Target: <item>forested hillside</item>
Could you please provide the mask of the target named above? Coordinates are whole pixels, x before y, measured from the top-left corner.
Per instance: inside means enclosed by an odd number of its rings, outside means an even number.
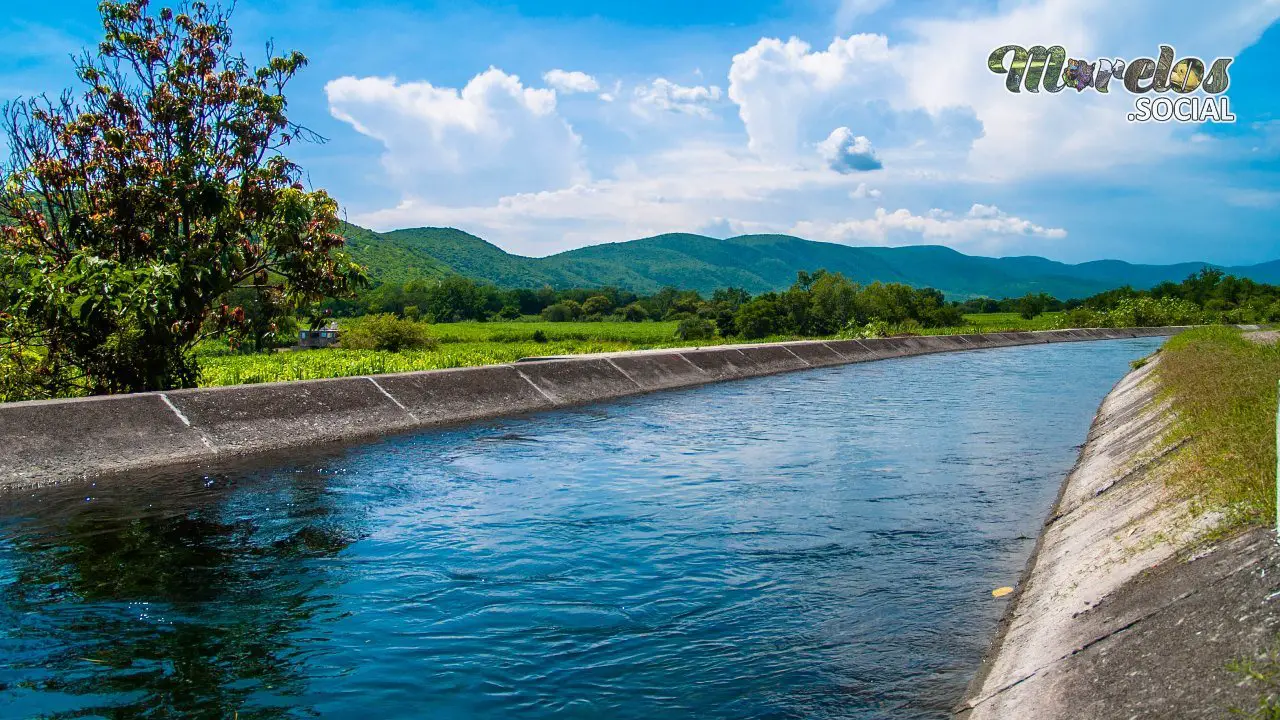
[[[452,228],[417,228],[378,233],[348,224],[345,230],[353,256],[368,267],[375,282],[403,283],[418,278],[434,279],[453,273],[509,288],[615,287],[637,293],[652,293],[666,286],[708,293],[720,288],[737,287],[755,293],[787,289],[800,271],[824,269],[839,273],[857,282],[897,282],[939,289],[950,299],[1017,297],[1030,293],[1044,293],[1062,299],[1081,298],[1124,285],[1145,289],[1164,281],[1178,282],[1209,264],[1196,262],[1171,265],[1137,265],[1111,259],[1072,265],[1033,256],[998,258],[970,256],[942,246],[856,247],[780,235],[749,235],[722,240],[694,234],[669,234],[623,242],[594,245],[538,259],[513,255],[478,237]],[[1233,275],[1271,283],[1280,282],[1279,261],[1254,266],[1221,268]]]

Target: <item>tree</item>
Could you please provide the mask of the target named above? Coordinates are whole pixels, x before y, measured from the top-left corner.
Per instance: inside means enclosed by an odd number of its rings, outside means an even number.
[[[2,116],[11,154],[0,195],[0,353],[38,359],[28,397],[141,391],[193,385],[199,373],[192,349],[202,338],[237,333],[245,323],[245,311],[221,300],[238,287],[278,296],[294,308],[310,307],[327,295],[344,295],[368,283],[364,271],[342,251],[337,203],[322,190],[306,191],[301,169],[281,154],[295,140],[315,137],[287,118],[284,87],[307,62],[299,52],[270,57],[257,69],[232,52],[228,13],[198,1],[179,12],[150,9],[147,0],[105,0],[100,6],[105,37],[95,53],[85,52],[74,62],[83,93],[22,99],[4,106]]]
[[[747,339],[757,339],[769,336],[777,331],[779,320],[779,310],[776,296],[766,295],[757,298],[741,306],[735,316],[735,325],[739,335]]]
[[[641,322],[648,319],[648,314],[644,307],[638,303],[634,302],[627,305],[620,310],[623,319],[628,322]]]
[[[485,317],[485,298],[479,286],[471,279],[458,275],[454,275],[445,278],[426,291],[425,311],[431,318],[433,322],[445,323],[466,320],[480,319]]]
[[[606,297],[602,295],[594,295],[585,299],[582,305],[582,311],[585,316],[601,316],[610,313],[613,308],[612,302]]]
[[[1017,301],[1018,312],[1023,319],[1031,319],[1041,314],[1046,310],[1053,298],[1044,293],[1036,294],[1028,293]]]
[[[566,300],[566,301],[549,306],[542,311],[541,315],[544,320],[552,322],[567,322],[575,320],[581,316],[582,310],[581,306],[576,302],[572,300]]]
[[[812,281],[808,292],[811,306],[809,316],[810,327],[805,329],[806,334],[825,335],[836,333],[847,325],[855,317],[858,291],[858,286],[849,281],[840,273],[823,273]]]

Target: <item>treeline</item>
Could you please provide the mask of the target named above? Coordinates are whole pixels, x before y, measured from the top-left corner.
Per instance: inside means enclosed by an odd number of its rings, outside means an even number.
[[[503,289],[457,276],[438,281],[416,281],[400,286],[383,285],[353,300],[329,302],[331,315],[366,316],[379,321],[370,325],[414,337],[415,328],[395,326],[395,320],[439,323],[529,318],[555,322],[588,321],[676,321],[678,338],[689,340],[719,337],[753,340],[774,336],[867,336],[914,333],[929,328],[966,326],[966,314],[1017,313],[1028,320],[1047,312],[1062,312],[1059,327],[1119,327],[1280,321],[1280,287],[1224,275],[1221,271],[1206,269],[1179,283],[1163,283],[1147,291],[1123,287],[1086,298],[1063,301],[1041,292],[1014,298],[947,301],[939,290],[894,283],[856,284],[837,272],[800,272],[795,283],[785,291],[753,295],[741,289],[726,287],[705,298],[696,291],[667,288],[646,296],[613,288],[585,289]],[[380,347],[390,344],[372,340],[358,346]],[[353,348],[360,338],[350,337]]]
[[[775,335],[821,336],[834,334],[875,321],[906,327],[943,327],[963,324],[963,312],[956,303],[948,303],[939,290],[914,288],[898,283],[855,284],[840,274],[820,270],[813,273],[802,272],[789,290],[755,295],[738,288],[720,289],[707,298],[696,291],[667,288],[646,297],[614,288],[557,290],[551,289],[503,289],[457,276],[437,281],[414,281],[401,286],[381,286],[352,301],[329,301],[331,313],[342,316],[393,314],[403,318],[435,323],[464,321],[511,320],[531,316],[554,322],[607,320],[637,322],[656,320],[680,322],[678,334],[687,340],[718,335],[754,339]]]
[[[1227,275],[1221,270],[1205,268],[1179,283],[1163,282],[1144,292],[1127,286],[1097,294],[1079,303],[1078,307],[1069,308],[1068,318],[1074,317],[1084,323],[1098,316],[1115,313],[1137,306],[1160,306],[1175,309],[1198,324],[1250,324],[1280,321],[1280,286],[1256,282],[1250,279]]]

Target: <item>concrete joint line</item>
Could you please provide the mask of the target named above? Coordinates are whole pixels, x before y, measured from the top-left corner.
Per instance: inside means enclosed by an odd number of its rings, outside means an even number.
[[[812,367],[812,364],[807,361],[799,356],[787,346],[783,345],[782,348],[802,362],[807,366]]]
[[[885,358],[884,354],[877,350],[875,350],[861,342],[859,339],[853,339],[853,341],[873,356],[873,359]]]
[[[829,351],[831,352],[843,361],[847,359],[847,358],[836,350],[826,343],[822,341],[821,345]]]
[[[412,411],[411,411],[396,398],[392,395],[372,377],[365,376],[365,379],[369,380],[380,392],[394,403],[398,407],[402,410],[416,423],[420,421]]]
[[[681,353],[674,353],[679,357],[700,373],[705,375],[708,372],[694,364],[686,357]]]
[[[644,389],[638,382],[610,358],[604,358],[610,365],[638,388],[642,390]]]
[[[218,450],[204,433],[197,428],[193,427],[190,421],[170,400],[165,393],[160,393],[159,396],[165,404],[185,426],[192,429],[200,438],[203,444],[212,452],[216,454]]]
[[[558,401],[542,389],[535,383],[530,378],[517,368],[514,368],[519,376],[523,379],[537,392],[549,402],[555,405],[561,405],[564,404]]]

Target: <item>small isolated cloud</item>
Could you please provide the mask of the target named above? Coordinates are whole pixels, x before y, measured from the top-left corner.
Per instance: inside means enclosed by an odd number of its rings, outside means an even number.
[[[706,117],[711,115],[709,105],[720,101],[723,92],[716,86],[683,86],[663,78],[656,78],[651,84],[635,87],[635,98],[632,106],[639,114],[646,115],[652,110],[681,113]]]
[[[832,131],[828,137],[818,145],[819,153],[830,168],[843,174],[881,169],[883,165],[877,156],[868,138],[864,136],[855,136],[848,127],[839,127]]]
[[[597,80],[591,75],[578,71],[567,71],[559,69],[553,69],[543,75],[543,79],[550,87],[563,94],[589,93],[598,91],[600,86]]]
[[[1035,237],[1057,239],[1066,237],[1065,229],[1045,227],[1015,216],[1010,215],[991,205],[975,204],[961,216],[935,208],[920,216],[903,209],[889,212],[879,207],[872,217],[832,223],[805,221],[796,224],[792,232],[803,237],[839,242],[863,242],[877,244],[904,241],[945,241],[949,244],[974,243],[988,248],[997,247],[1010,237]]]
[[[859,183],[857,187],[849,193],[850,198],[855,199],[878,199],[883,195],[879,189],[871,188],[865,183]]]

